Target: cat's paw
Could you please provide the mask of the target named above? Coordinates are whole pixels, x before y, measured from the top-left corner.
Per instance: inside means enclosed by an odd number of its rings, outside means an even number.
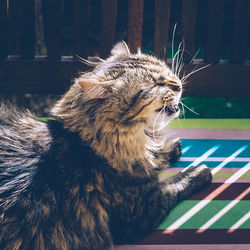
[[[210,184],[212,180],[212,174],[210,170],[206,165],[203,164],[196,167],[191,167],[187,170],[189,175],[189,178],[192,179],[192,183],[195,187],[196,190],[198,190]]]
[[[180,141],[181,140],[178,140],[173,143],[173,148],[171,152],[169,154],[169,162],[171,163],[175,162],[179,159],[181,155],[181,151],[182,145]]]

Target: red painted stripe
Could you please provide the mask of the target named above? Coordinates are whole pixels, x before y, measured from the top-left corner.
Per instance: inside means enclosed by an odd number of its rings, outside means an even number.
[[[242,140],[246,140],[250,139],[250,130],[237,130],[217,129],[194,129],[192,128],[188,129],[182,128],[178,128],[180,129],[171,129],[170,132],[173,137],[178,137],[182,139],[229,139]]]
[[[154,232],[150,235],[141,240],[140,240],[138,244],[146,245],[151,244],[159,244],[157,245],[166,244],[250,244],[250,229],[239,229],[231,233],[227,233],[227,229],[207,229],[204,233],[200,234],[196,233],[197,229],[180,229],[175,231],[171,234],[163,234],[164,230],[158,230]]]
[[[122,245],[116,246],[115,245],[114,250],[202,250],[237,250],[248,250],[250,249],[250,245],[248,244],[230,244],[232,245],[226,244],[219,244],[221,245],[215,244],[196,244],[188,245],[178,244],[172,245],[174,244],[168,245]]]
[[[234,183],[227,187],[226,189],[216,196],[213,196],[213,200],[232,200],[236,199],[238,195],[239,195],[246,190],[249,186],[249,182],[247,183]],[[223,185],[222,183],[211,183],[210,185],[201,191],[197,193],[196,193],[190,197],[189,196],[189,200],[201,200],[206,198],[207,199],[206,197],[210,197],[209,195],[215,191],[217,189]],[[242,200],[250,200],[250,195],[249,193],[245,196],[244,196]]]

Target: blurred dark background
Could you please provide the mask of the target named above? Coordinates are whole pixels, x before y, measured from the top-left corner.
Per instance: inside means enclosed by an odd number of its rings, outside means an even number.
[[[209,97],[185,97],[182,101],[199,115],[193,113],[186,108],[185,118],[250,118],[250,102],[249,98],[233,98],[229,97],[225,98],[219,97],[215,98]],[[17,105],[30,109],[39,116],[48,116],[49,107],[59,98],[59,95],[55,95],[27,93],[23,94],[2,93],[0,88],[0,96],[2,100],[9,100]],[[96,55],[100,55],[102,32],[101,22],[102,14],[102,0],[91,0],[89,12],[88,37],[88,56]],[[35,0],[36,11],[35,12],[35,54],[41,56],[45,56],[47,52],[47,35],[46,31],[48,10],[48,0]],[[193,55],[197,54],[196,59],[203,58],[206,50],[206,45],[208,14],[208,0],[197,1],[197,14],[195,26],[195,38]],[[62,56],[71,56],[75,53],[74,48],[74,5],[75,1],[69,0],[63,0],[62,40]],[[230,49],[232,46],[232,32],[235,0],[225,0],[223,3],[223,25],[221,37],[221,47],[219,53],[219,57],[222,62],[227,62],[230,58]],[[7,4],[11,5],[12,11],[9,16],[9,28],[14,32],[8,32],[8,55],[19,55],[20,51],[21,31],[20,12],[22,1],[16,0],[12,0]],[[153,54],[154,32],[155,4],[155,0],[145,0],[143,8],[142,52]],[[174,26],[177,25],[174,40],[174,51],[176,52],[179,44],[182,40],[181,31],[181,26],[182,0],[173,0],[171,4],[168,35],[169,41],[173,40],[173,34]],[[128,29],[128,0],[117,0],[117,15],[115,37],[116,41],[123,40],[127,41]],[[245,57],[245,64],[249,64],[250,58],[250,25],[247,25],[245,30],[247,41],[247,51]],[[172,57],[171,50],[171,42],[169,42],[167,48],[167,59]],[[249,4],[245,5],[249,14],[250,12]]]

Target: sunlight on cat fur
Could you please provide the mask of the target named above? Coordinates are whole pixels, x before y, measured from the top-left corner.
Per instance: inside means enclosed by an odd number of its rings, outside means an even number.
[[[169,138],[167,127],[169,122],[179,116],[179,105],[182,92],[182,80],[178,77],[181,65],[178,58],[173,71],[162,61],[153,56],[141,53],[131,54],[125,42],[121,42],[115,45],[107,59],[94,58],[90,60],[80,59],[86,64],[93,67],[92,71],[83,73],[76,79],[70,89],[55,105],[51,111],[53,118],[46,122],[37,121],[30,112],[24,112],[8,105],[0,105],[0,250],[24,249],[49,250],[112,249],[114,244],[128,244],[137,240],[153,231],[177,203],[209,184],[212,177],[210,170],[204,165],[189,168],[185,171],[162,180],[158,178],[159,170],[167,167],[181,156],[181,144],[179,140]]]

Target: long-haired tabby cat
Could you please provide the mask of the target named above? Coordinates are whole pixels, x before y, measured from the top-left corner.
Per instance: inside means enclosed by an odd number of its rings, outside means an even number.
[[[180,157],[180,141],[169,139],[164,127],[179,114],[178,105],[182,91],[182,84],[178,77],[166,66],[165,62],[141,53],[131,54],[126,44],[122,42],[114,46],[110,57],[105,60],[100,59],[87,63],[94,66],[93,70],[82,74],[75,82],[67,93],[56,103],[51,112],[54,119],[46,123],[38,121],[28,112],[19,112],[2,105],[0,116],[0,249],[61,249],[111,249],[114,243],[131,242],[152,231],[178,202],[210,183],[212,175],[206,166],[193,167],[163,181],[158,180],[157,171]]]

